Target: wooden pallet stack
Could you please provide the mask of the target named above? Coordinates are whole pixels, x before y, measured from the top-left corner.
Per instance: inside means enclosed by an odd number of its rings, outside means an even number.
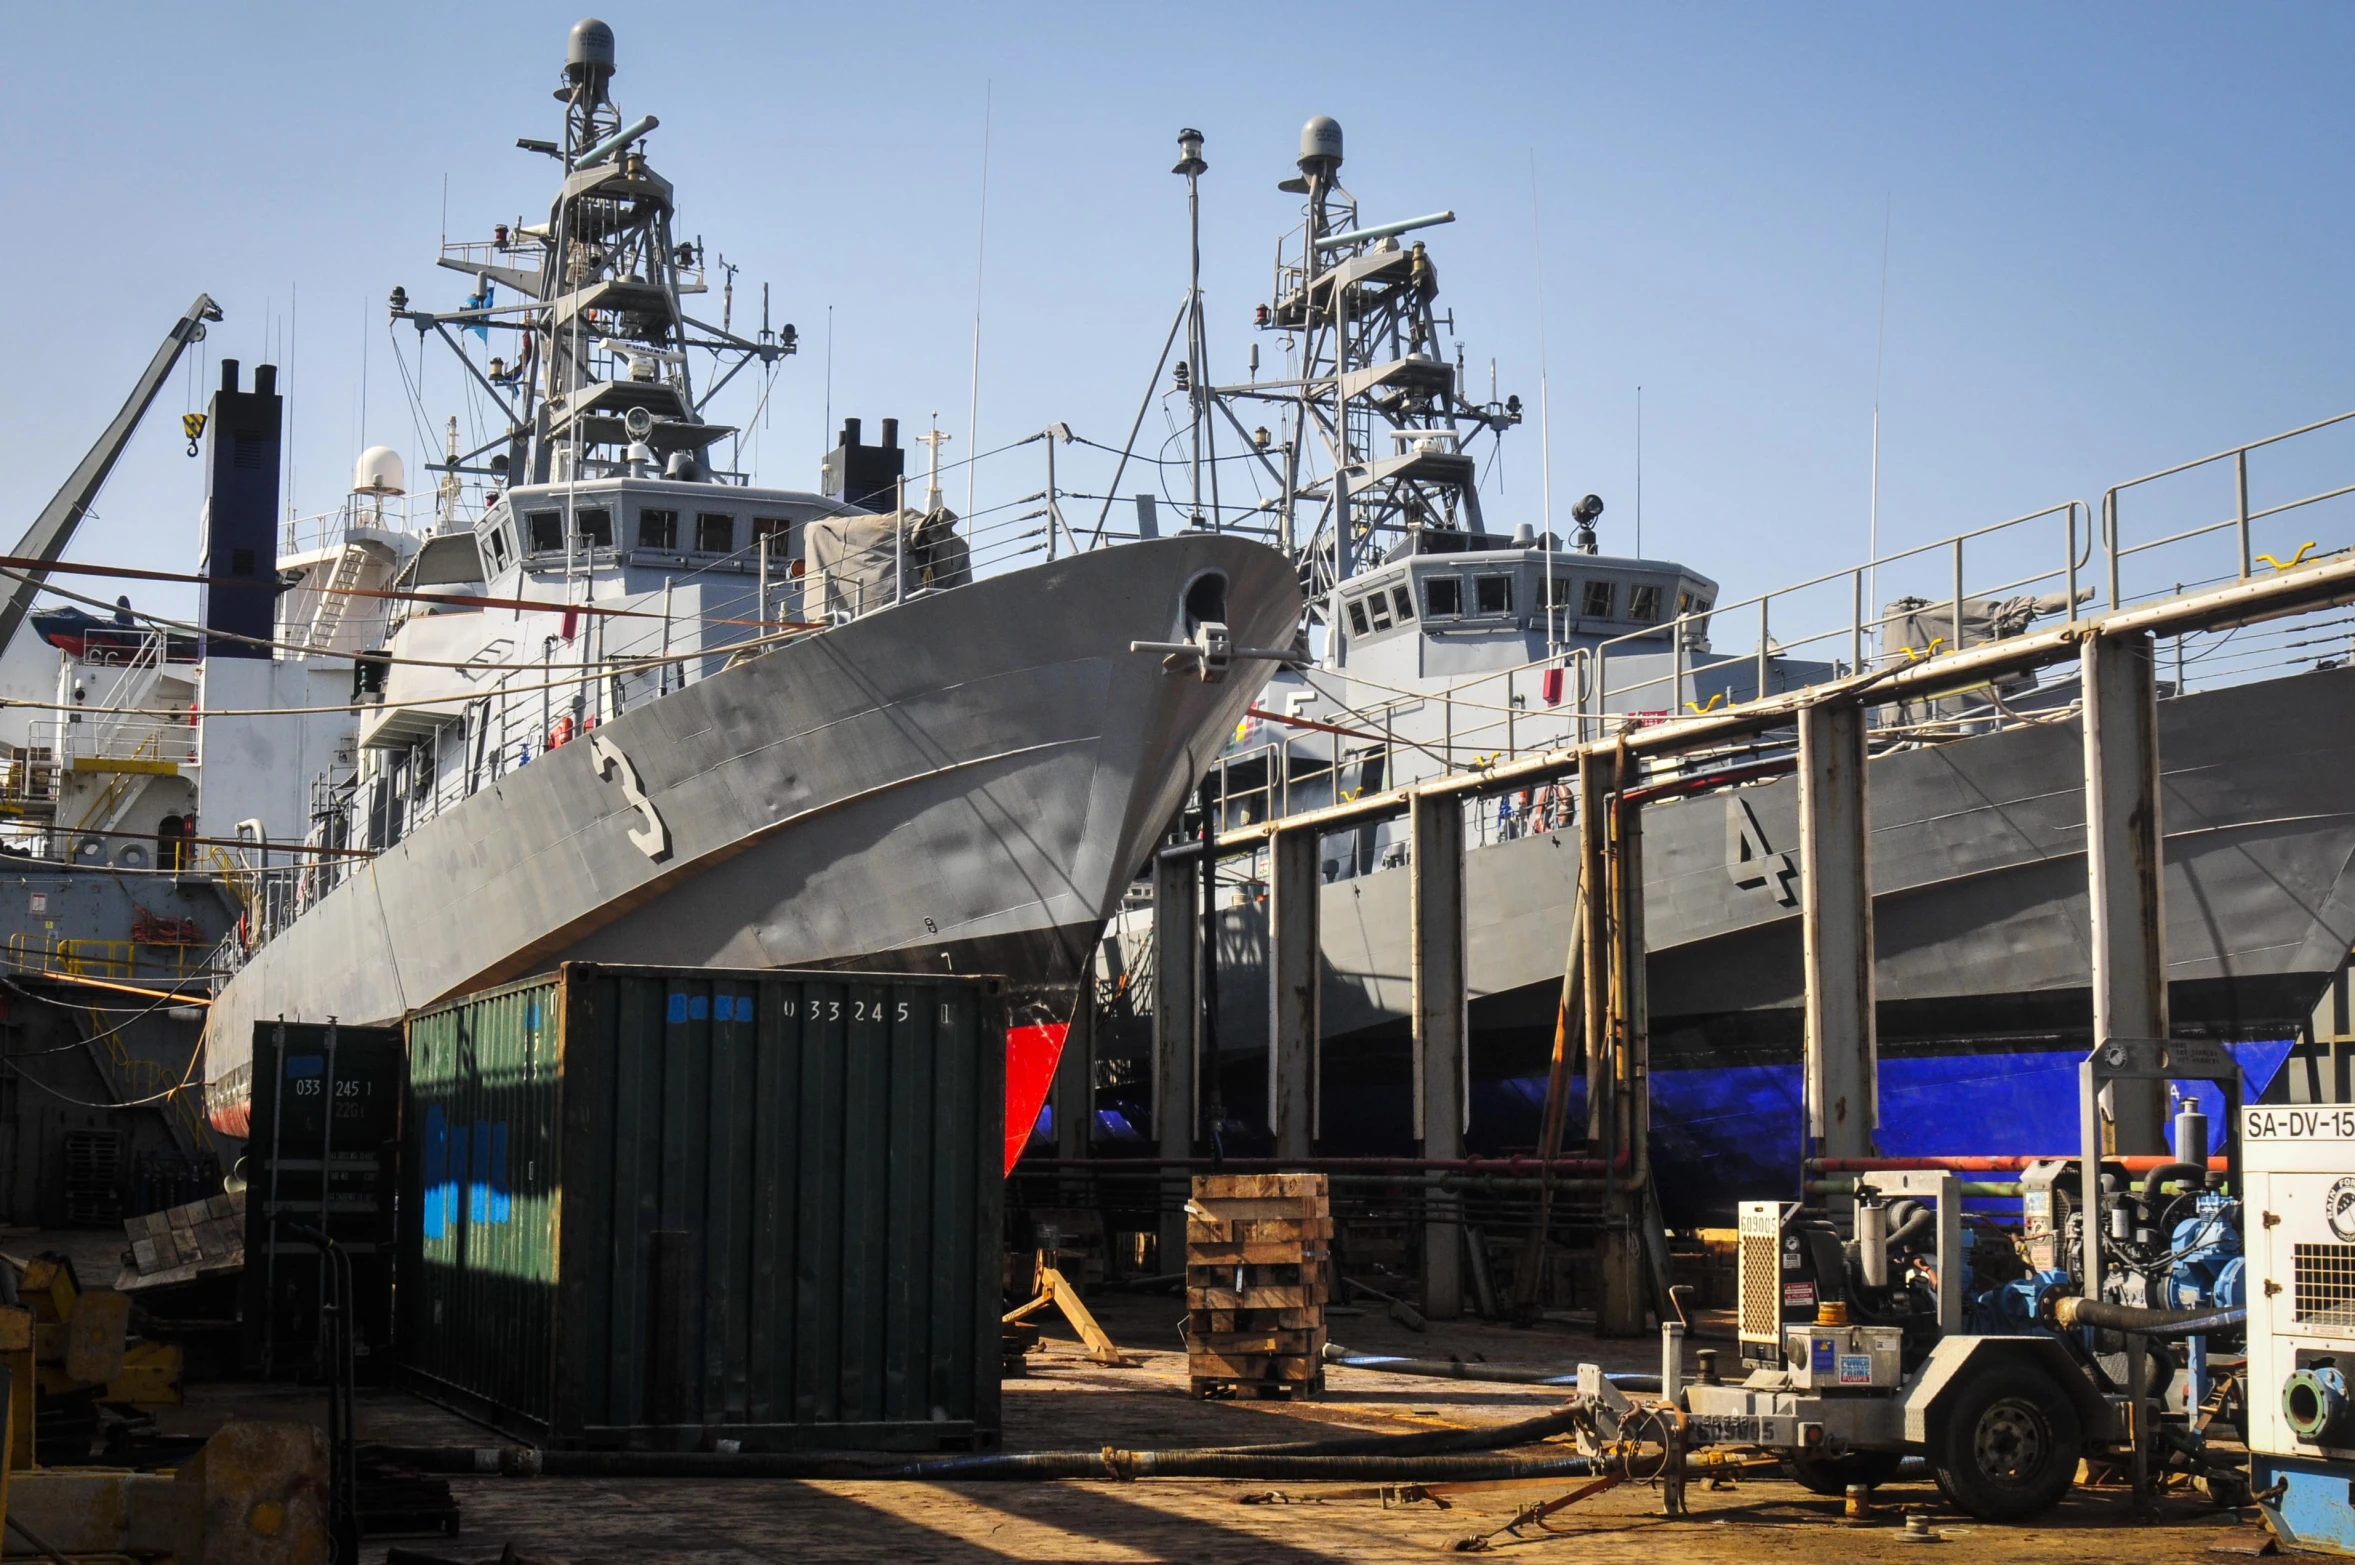
[[[1188,1209],[1187,1256],[1189,1370],[1195,1395],[1310,1396],[1323,1391],[1327,1259],[1333,1231],[1326,1176],[1304,1174],[1197,1176]]]

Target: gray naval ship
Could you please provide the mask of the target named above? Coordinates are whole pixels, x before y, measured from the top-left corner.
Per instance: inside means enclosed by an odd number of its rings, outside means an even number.
[[[672,187],[646,160],[652,115],[625,124],[611,100],[613,33],[587,20],[569,37],[562,141],[519,144],[559,161],[561,185],[542,225],[501,225],[487,243],[446,246],[441,263],[472,281],[465,309],[427,312],[394,290],[393,318],[455,346],[503,425],[493,441],[444,465],[493,486],[478,515],[456,500],[422,539],[353,521],[281,569],[256,637],[213,642],[206,672],[206,724],[265,724],[344,678],[358,710],[344,754],[292,738],[281,770],[309,781],[304,855],[265,874],[207,1024],[208,1112],[225,1134],[245,1129],[255,1026],[268,1019],[369,1023],[571,959],[995,972],[1055,1020],[1129,881],[1252,698],[1251,648],[1290,644],[1301,596],[1291,561],[1264,544],[1206,530],[1074,552],[978,579],[955,519],[938,501],[907,507],[895,429],[870,446],[854,421],[828,462],[825,494],[757,487],[721,464],[729,429],[704,416],[717,390],[748,365],[764,374],[793,347],[791,328],[743,332],[704,302],[706,257],[675,220]],[[274,547],[268,523],[251,539],[215,498],[207,544],[214,557]]]
[[[1253,444],[1321,467],[1270,472],[1316,622],[1316,666],[1277,672],[1227,745],[1214,779],[1223,821],[1244,824],[1430,776],[2002,636],[2078,611],[2099,571],[2085,507],[2060,506],[1737,605],[1684,563],[1601,552],[1598,497],[1578,501],[1568,546],[1529,523],[1493,532],[1482,515],[1477,446],[1516,424],[1521,406],[1467,397],[1462,347],[1445,351],[1435,260],[1416,234],[1453,214],[1369,225],[1340,181],[1341,131],[1321,117],[1304,130],[1299,166],[1304,222],[1282,245],[1262,330],[1281,337],[1285,375],[1203,388],[1196,407],[1239,430],[1272,406],[1289,438]],[[2073,1143],[2074,1069],[2091,1025],[2080,738],[2073,672],[1876,714],[1870,793],[1886,1152],[2043,1152]],[[2175,1027],[2244,1042],[2253,1086],[2261,1088],[2355,942],[2355,674],[2343,629],[2276,635],[2276,667],[2247,663],[2228,687],[2185,693],[2179,665],[2160,708],[2171,1016]],[[1796,793],[1785,734],[1693,765],[1720,781],[1648,812],[1645,853],[1656,1155],[1706,1177],[1685,1190],[1787,1192],[1797,1161],[1802,1001]],[[1466,897],[1473,1037],[1471,1144],[1486,1151],[1533,1144],[1576,885],[1576,840],[1566,788],[1492,802],[1470,823]],[[1410,1145],[1408,848],[1402,823],[1333,833],[1322,844],[1322,1145],[1330,1152],[1397,1153]],[[1231,1151],[1264,1126],[1268,1001],[1263,867],[1233,859],[1219,885],[1216,1036]],[[1099,952],[1102,1055],[1143,1060],[1150,1046],[1151,905],[1138,894]],[[1097,1128],[1117,1144],[1138,1118],[1118,1085],[1101,1095]],[[2121,543],[2108,560],[2131,587],[2163,558]],[[1888,602],[1875,586],[1920,587]]]

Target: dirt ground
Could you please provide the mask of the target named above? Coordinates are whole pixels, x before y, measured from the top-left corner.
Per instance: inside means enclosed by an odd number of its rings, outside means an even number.
[[[1450,1495],[1445,1510],[1429,1502],[1387,1506],[1369,1484],[1289,1485],[1192,1480],[931,1484],[833,1481],[453,1479],[464,1519],[461,1537],[410,1540],[405,1546],[458,1560],[493,1560],[510,1541],[523,1553],[583,1565],[593,1562],[1090,1561],[1271,1565],[1429,1559],[1469,1534],[1494,1532],[1524,1507],[1575,1486],[1559,1480]],[[1880,1526],[1844,1526],[1839,1506],[1778,1477],[1751,1477],[1716,1488],[1695,1479],[1685,1520],[1662,1517],[1656,1491],[1628,1485],[1555,1515],[1549,1527],[1496,1537],[1491,1553],[1565,1562],[1805,1560],[1820,1565],[1919,1559],[1926,1547],[1899,1539],[1899,1512],[1924,1508],[1943,1536],[1931,1549],[2022,1562],[2185,1562],[2263,1544],[2262,1530],[2191,1497],[2166,1499],[2156,1523],[2133,1522],[2123,1494],[2080,1491],[2037,1527],[1988,1528],[1951,1512],[1929,1482],[1892,1484],[1876,1494],[1889,1519]],[[1370,1432],[1456,1427],[1533,1416],[1555,1400],[1546,1389],[1410,1377],[1333,1367],[1323,1399],[1299,1403],[1191,1399],[1177,1326],[1184,1306],[1173,1299],[1110,1295],[1095,1300],[1100,1319],[1139,1367],[1107,1370],[1086,1361],[1069,1335],[1054,1329],[1028,1375],[1005,1383],[1005,1450],[1158,1448],[1300,1439],[1343,1429]],[[1523,1331],[1477,1322],[1438,1324],[1421,1336],[1374,1313],[1335,1316],[1330,1334],[1354,1350],[1570,1370],[1584,1357],[1615,1369],[1657,1370],[1655,1342],[1600,1343],[1572,1322]],[[365,1392],[358,1421],[362,1440],[477,1445],[497,1437],[401,1392]],[[315,1417],[317,1397],[293,1388],[197,1385],[170,1425],[200,1433],[230,1416]],[[1705,1327],[1691,1346],[1733,1349]],[[388,1541],[375,1541],[362,1559],[381,1565]]]

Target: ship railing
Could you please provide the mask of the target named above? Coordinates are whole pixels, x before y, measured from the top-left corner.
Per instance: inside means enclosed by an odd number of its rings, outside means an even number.
[[[2346,552],[2355,541],[2355,412],[2346,412],[2110,485],[2099,504],[2105,599],[2113,609],[2250,580]],[[2344,609],[2324,609],[2261,624],[2173,638],[2159,649],[2162,676],[2174,689],[2219,688],[2302,669],[2338,667],[2355,660],[2355,616]]]
[[[1324,696],[1315,719],[1349,734],[1296,731],[1280,741],[1283,784],[1249,806],[1287,813],[1347,798],[1351,789],[1389,786],[1483,766],[1844,676],[1858,668],[1893,667],[1942,656],[1986,638],[1985,604],[2012,603],[2010,633],[2038,619],[2075,621],[2100,604],[2115,609],[2262,575],[2347,549],[2355,531],[2355,413],[2347,413],[2154,472],[2106,489],[2098,509],[2075,499],[1889,554],[1747,599],[1692,609],[1661,624],[1424,691],[1389,689],[1351,670],[1345,676],[1357,704],[1335,708],[1345,686],[1310,669],[1303,677]],[[2160,649],[2162,692],[2170,695],[2355,660],[2355,612],[2324,608],[2261,626],[2179,636]],[[2076,711],[2073,677],[2065,673],[1924,701],[1890,703],[1874,709],[1875,745],[1934,743],[2014,725],[2062,720]],[[1478,824],[1481,833],[1519,832],[1546,811],[1537,800]],[[1565,643],[1574,618],[1547,604],[1539,620]],[[1739,635],[1749,644],[1738,652],[1712,652],[1712,630],[1720,643]],[[1743,745],[1760,754],[1778,748],[1773,737]],[[1713,763],[1705,757],[1680,761],[1685,770]],[[1250,721],[1280,728],[1272,713]]]
[[[50,934],[15,933],[7,938],[5,956],[11,970],[22,973],[124,981],[170,981],[213,976],[210,948],[175,944],[163,945],[140,944],[128,939],[60,938]]]
[[[104,665],[84,662],[76,687],[86,697],[72,709],[36,726],[60,756],[190,763],[195,760],[196,730],[193,712],[184,715],[159,711],[157,692],[162,681],[166,655],[166,633],[158,630],[143,633],[126,662]]]
[[[357,528],[411,534],[424,534],[439,522],[442,500],[438,492],[382,496],[351,494],[334,510],[288,518],[282,526],[279,549],[282,555],[314,553],[341,547]]]
[[[755,589],[736,575],[727,579],[744,590],[738,610],[706,608],[706,619],[661,611],[641,620],[582,615],[570,641],[550,636],[529,659],[488,667],[479,690],[438,708],[442,718],[430,740],[420,740],[410,766],[411,786],[379,806],[392,814],[370,823],[373,841],[404,834],[554,748],[579,739],[629,710],[711,676],[777,638],[822,633],[799,622],[802,584],[780,570],[769,586],[766,614],[756,614]]]
[[[1486,764],[1596,738],[1628,723],[1643,725],[1728,706],[1846,676],[1860,668],[1893,666],[1940,655],[1975,639],[1976,605],[2026,599],[2051,617],[2074,619],[2082,611],[2092,543],[2085,502],[2066,501],[1747,598],[1690,609],[1659,624],[1465,679],[1433,692],[1399,693],[1383,704],[1360,709],[1383,728],[1404,709],[1440,709],[1440,753],[1457,766]],[[1878,714],[1883,729],[1918,726],[1924,718],[1954,716],[1892,707]],[[1551,605],[1553,639],[1565,641],[1576,616]],[[1745,650],[1720,653],[1711,648],[1712,629],[1720,641],[1747,632]],[[1975,719],[1983,724],[2007,719],[1995,708]]]
[[[53,810],[60,793],[60,770],[54,745],[36,742],[0,758],[0,814],[21,817],[28,814],[46,814]]]
[[[193,714],[161,716],[152,711],[113,714],[100,722],[97,712],[84,719],[75,714],[35,723],[30,727],[36,746],[47,750],[57,763],[71,770],[81,760],[192,765],[197,763],[199,731]]]

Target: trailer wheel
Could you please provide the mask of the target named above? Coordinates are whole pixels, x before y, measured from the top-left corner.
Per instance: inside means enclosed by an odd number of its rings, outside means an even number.
[[[2022,1520],[2055,1505],[2073,1482],[2082,1449],[2081,1426],[2073,1405],[2048,1374],[2028,1364],[1993,1363],[1959,1387],[1931,1431],[1927,1454],[1942,1493],[1960,1509],[1981,1520],[1999,1522]]]
[[[1876,1488],[1895,1479],[1904,1455],[1894,1451],[1850,1451],[1837,1456],[1803,1455],[1786,1458],[1781,1465],[1786,1476],[1816,1494],[1837,1498],[1844,1496],[1846,1488],[1854,1483]]]

